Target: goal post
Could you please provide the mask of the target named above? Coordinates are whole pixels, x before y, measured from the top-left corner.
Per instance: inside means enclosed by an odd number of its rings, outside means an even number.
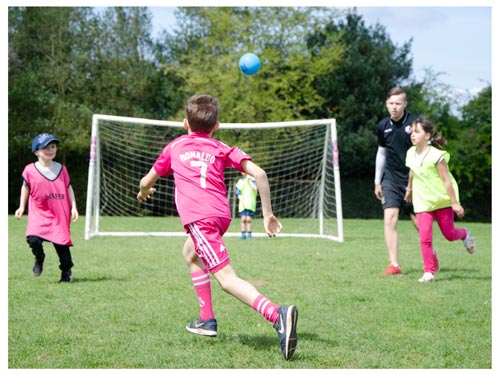
[[[236,146],[251,156],[254,162],[267,172],[271,190],[271,199],[274,213],[283,224],[282,236],[322,238],[343,242],[343,222],[337,136],[335,119],[259,123],[221,123],[219,129],[213,136],[231,146]],[[85,240],[97,236],[185,236],[175,206],[173,177],[161,178],[155,186],[157,191],[150,201],[139,204],[136,199],[140,179],[148,172],[165,145],[175,138],[185,133],[182,122],[166,121],[95,114],[92,121],[86,209]],[[227,169],[225,175],[227,194],[234,220],[226,236],[240,236],[235,185],[241,174],[236,170]],[[253,237],[265,236],[261,221],[262,215],[259,199],[253,225]]]

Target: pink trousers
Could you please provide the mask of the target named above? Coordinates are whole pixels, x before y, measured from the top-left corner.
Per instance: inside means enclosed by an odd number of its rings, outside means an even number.
[[[433,223],[435,218],[443,235],[448,241],[463,240],[466,238],[466,230],[463,228],[456,228],[454,221],[454,213],[451,207],[429,212],[417,213],[416,215],[418,223],[421,251],[424,267],[424,272],[428,272],[434,274],[438,268],[438,260],[432,245],[433,235]]]

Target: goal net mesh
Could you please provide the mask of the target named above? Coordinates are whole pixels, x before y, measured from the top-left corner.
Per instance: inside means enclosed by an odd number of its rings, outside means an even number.
[[[229,145],[238,147],[251,156],[253,161],[266,171],[269,179],[273,212],[284,225],[282,235],[320,237],[343,241],[342,215],[335,120],[310,121],[299,122],[252,124],[222,124],[213,137]],[[173,177],[160,178],[155,186],[156,192],[150,201],[143,203],[136,202],[139,181],[150,169],[163,148],[170,141],[186,132],[180,122],[161,121],[101,115],[94,115],[93,122],[88,185],[85,238],[110,235],[163,235],[184,235],[175,205]],[[225,175],[227,195],[234,220],[226,236],[237,235],[240,229],[235,184],[241,176],[237,170],[227,169]],[[259,197],[253,227],[253,236],[264,235]]]

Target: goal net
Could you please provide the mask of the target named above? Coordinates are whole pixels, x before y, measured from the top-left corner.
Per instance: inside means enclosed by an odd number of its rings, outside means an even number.
[[[283,224],[282,236],[317,237],[343,242],[342,211],[336,127],[334,119],[271,123],[221,124],[213,136],[226,144],[238,147],[252,157],[253,161],[266,171],[269,179],[273,212]],[[160,178],[155,186],[156,192],[147,203],[138,203],[136,199],[140,179],[148,172],[165,145],[175,138],[185,133],[182,122],[164,121],[95,114],[93,118],[91,139],[86,211],[85,240],[97,236],[185,236],[175,205],[173,177]],[[234,220],[225,236],[240,235],[240,223],[234,186],[241,175],[237,170],[227,169],[225,175],[227,194]],[[265,236],[259,198],[252,228],[254,237]]]

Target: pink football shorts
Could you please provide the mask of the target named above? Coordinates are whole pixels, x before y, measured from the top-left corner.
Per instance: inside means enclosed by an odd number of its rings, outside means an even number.
[[[202,260],[212,274],[218,271],[227,265],[230,261],[228,252],[222,239],[223,234],[227,231],[231,222],[231,218],[210,217],[208,218],[202,219],[186,225],[185,228],[192,238],[195,245],[195,250],[197,254]]]

